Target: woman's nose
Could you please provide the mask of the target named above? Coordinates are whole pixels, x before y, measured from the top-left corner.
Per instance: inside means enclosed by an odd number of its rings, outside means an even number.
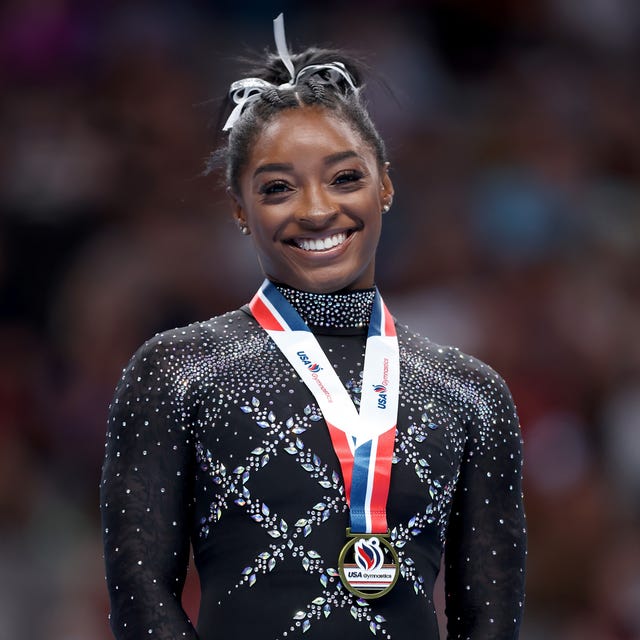
[[[298,220],[307,224],[315,226],[322,226],[337,214],[337,207],[334,201],[323,187],[319,185],[305,189],[305,196],[300,203],[300,208],[297,213]]]

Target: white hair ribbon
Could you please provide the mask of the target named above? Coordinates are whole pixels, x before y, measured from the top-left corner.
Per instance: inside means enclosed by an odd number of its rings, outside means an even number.
[[[321,84],[332,87],[337,92],[341,91],[339,82],[341,77],[347,83],[354,92],[357,92],[357,88],[352,77],[342,62],[333,62],[331,63],[310,65],[303,67],[297,75],[295,79],[294,85],[301,81],[304,77],[313,75],[317,76],[316,80]]]
[[[340,79],[344,80],[353,92],[359,91],[351,75],[343,63],[337,61],[329,63],[309,65],[304,67],[296,74],[286,43],[283,14],[281,14],[273,21],[274,27],[274,37],[278,54],[290,75],[290,81],[277,86],[259,78],[246,78],[233,82],[230,87],[229,96],[236,105],[229,116],[223,127],[223,131],[231,130],[247,106],[258,100],[263,92],[269,88],[286,89],[294,88],[303,79],[312,75],[319,84],[331,87],[336,92],[343,91],[340,86]]]
[[[236,105],[230,114],[222,130],[227,131],[231,129],[237,121],[246,106],[257,100],[264,91],[274,85],[264,80],[257,78],[247,78],[233,82],[230,87],[229,94],[231,98]]]
[[[284,25],[284,21],[283,12],[273,21],[274,37],[278,54],[289,73],[291,86],[295,85],[295,69],[287,46]],[[280,88],[284,88],[283,84]]]

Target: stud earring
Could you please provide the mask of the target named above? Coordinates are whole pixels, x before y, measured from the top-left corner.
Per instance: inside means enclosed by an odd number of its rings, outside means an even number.
[[[382,209],[382,213],[384,214],[388,212],[391,208],[392,203],[392,199],[389,199],[389,201],[387,203],[383,205]]]

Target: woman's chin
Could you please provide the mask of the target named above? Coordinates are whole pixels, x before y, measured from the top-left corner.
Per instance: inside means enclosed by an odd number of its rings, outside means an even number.
[[[274,277],[266,275],[272,282],[285,285],[299,290],[321,294],[332,293],[345,290],[369,288],[373,286],[374,282],[373,276],[367,276],[348,274],[314,274],[312,278],[308,272],[304,274],[291,274],[285,277]]]

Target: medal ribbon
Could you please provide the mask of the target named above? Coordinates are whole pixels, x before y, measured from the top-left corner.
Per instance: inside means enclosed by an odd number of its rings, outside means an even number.
[[[341,466],[347,502],[350,508],[351,533],[387,533],[386,507],[388,496],[397,418],[399,391],[399,361],[398,344],[393,320],[377,289],[367,338],[360,408],[359,413],[314,335],[296,311],[272,283],[266,279],[250,304],[251,313],[273,340],[315,397],[328,427],[333,446]]]

